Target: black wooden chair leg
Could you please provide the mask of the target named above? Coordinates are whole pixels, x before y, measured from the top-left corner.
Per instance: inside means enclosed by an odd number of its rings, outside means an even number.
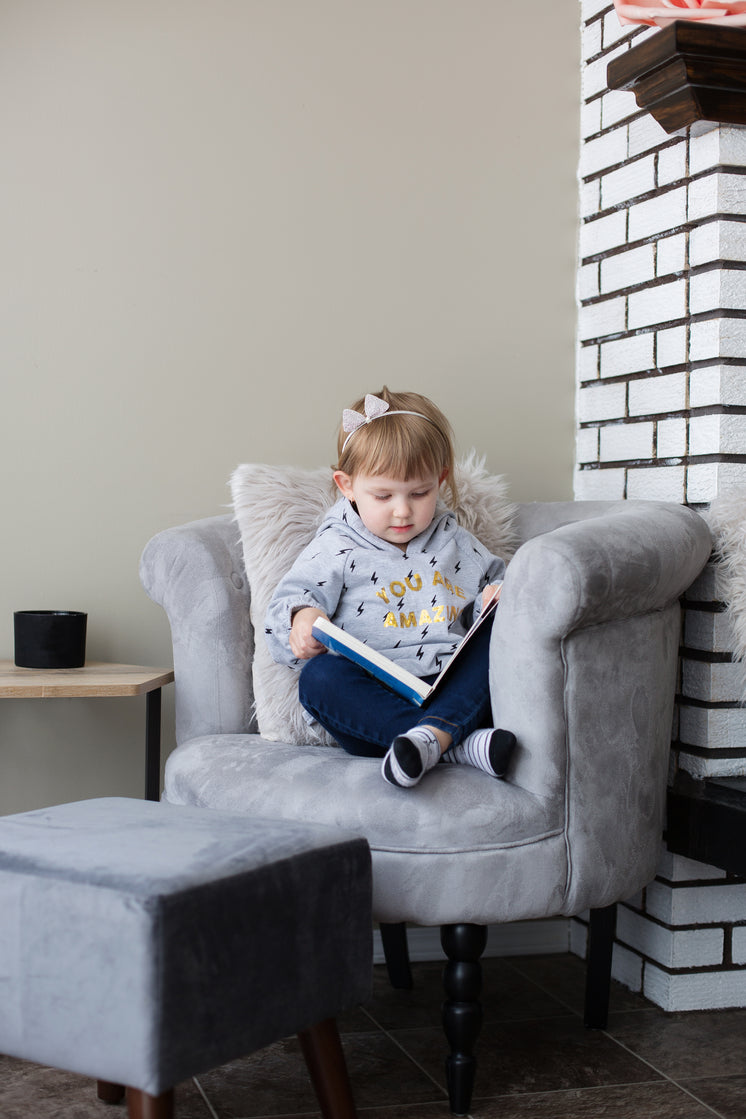
[[[446,1073],[451,1111],[456,1115],[466,1115],[470,1107],[475,1077],[476,1061],[473,1050],[482,1025],[482,1008],[479,1000],[482,982],[480,958],[486,945],[487,933],[485,926],[472,924],[458,924],[441,926],[441,943],[448,960],[443,975],[446,1000],[443,1005],[443,1026],[451,1051],[446,1060]]]
[[[392,986],[397,989],[411,989],[413,985],[408,949],[406,922],[385,924],[381,923],[379,927],[388,975]]]
[[[613,948],[616,924],[616,904],[590,911],[589,938],[587,959],[584,1024],[589,1028],[606,1029],[608,1016]]]

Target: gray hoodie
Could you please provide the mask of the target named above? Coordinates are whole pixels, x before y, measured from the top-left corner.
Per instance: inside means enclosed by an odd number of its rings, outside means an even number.
[[[478,595],[487,584],[502,581],[506,565],[459,525],[453,513],[440,505],[429,527],[407,544],[406,552],[368,531],[349,500],[342,498],[330,509],[312,542],[306,547],[276,589],[267,612],[265,634],[273,659],[295,668],[305,663],[293,657],[288,640],[294,612],[303,607],[316,607],[325,612],[332,621],[419,677],[439,672],[456,649],[465,627],[482,604]]]

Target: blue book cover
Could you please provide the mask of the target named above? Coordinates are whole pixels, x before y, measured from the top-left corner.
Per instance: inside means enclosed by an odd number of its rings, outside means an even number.
[[[317,618],[312,627],[313,636],[330,651],[341,655],[358,664],[387,686],[417,706],[421,706],[439,685],[467,642],[484,620],[491,616],[497,604],[497,598],[488,603],[462,640],[457,650],[433,683],[429,684],[408,671],[399,667],[392,660],[336,625],[324,617]]]
[[[339,654],[358,664],[383,683],[419,707],[431,692],[432,687],[411,673],[400,668],[386,656],[370,648],[366,644],[322,617],[317,619],[313,626],[313,636],[332,652]]]

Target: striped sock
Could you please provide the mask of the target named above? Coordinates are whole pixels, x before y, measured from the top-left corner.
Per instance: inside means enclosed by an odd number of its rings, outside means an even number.
[[[426,771],[434,767],[440,759],[441,747],[433,731],[426,727],[416,726],[406,733],[395,738],[382,763],[382,775],[387,782],[398,787],[405,788],[412,787],[418,783]]]
[[[452,764],[467,764],[479,769],[495,777],[504,777],[511,755],[516,743],[515,736],[510,732],[499,729],[481,729],[471,733],[458,745],[449,749],[443,756],[443,761]]]

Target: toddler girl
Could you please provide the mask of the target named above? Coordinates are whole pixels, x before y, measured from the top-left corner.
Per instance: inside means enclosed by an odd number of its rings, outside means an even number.
[[[383,757],[382,772],[387,782],[402,788],[414,786],[439,760],[475,766],[496,777],[504,776],[515,739],[512,733],[492,728],[488,681],[489,621],[477,631],[439,689],[418,709],[347,659],[329,654],[311,633],[314,621],[323,615],[427,682],[432,682],[458,646],[462,635],[490,597],[499,597],[505,564],[458,524],[455,514],[437,501],[444,483],[456,504],[453,440],[449,422],[431,400],[416,393],[391,393],[385,386],[379,396],[368,395],[344,412],[338,440],[338,465],[332,477],[342,495],[275,591],[266,617],[266,638],[274,660],[300,669],[299,696],[302,706],[350,754]]]

